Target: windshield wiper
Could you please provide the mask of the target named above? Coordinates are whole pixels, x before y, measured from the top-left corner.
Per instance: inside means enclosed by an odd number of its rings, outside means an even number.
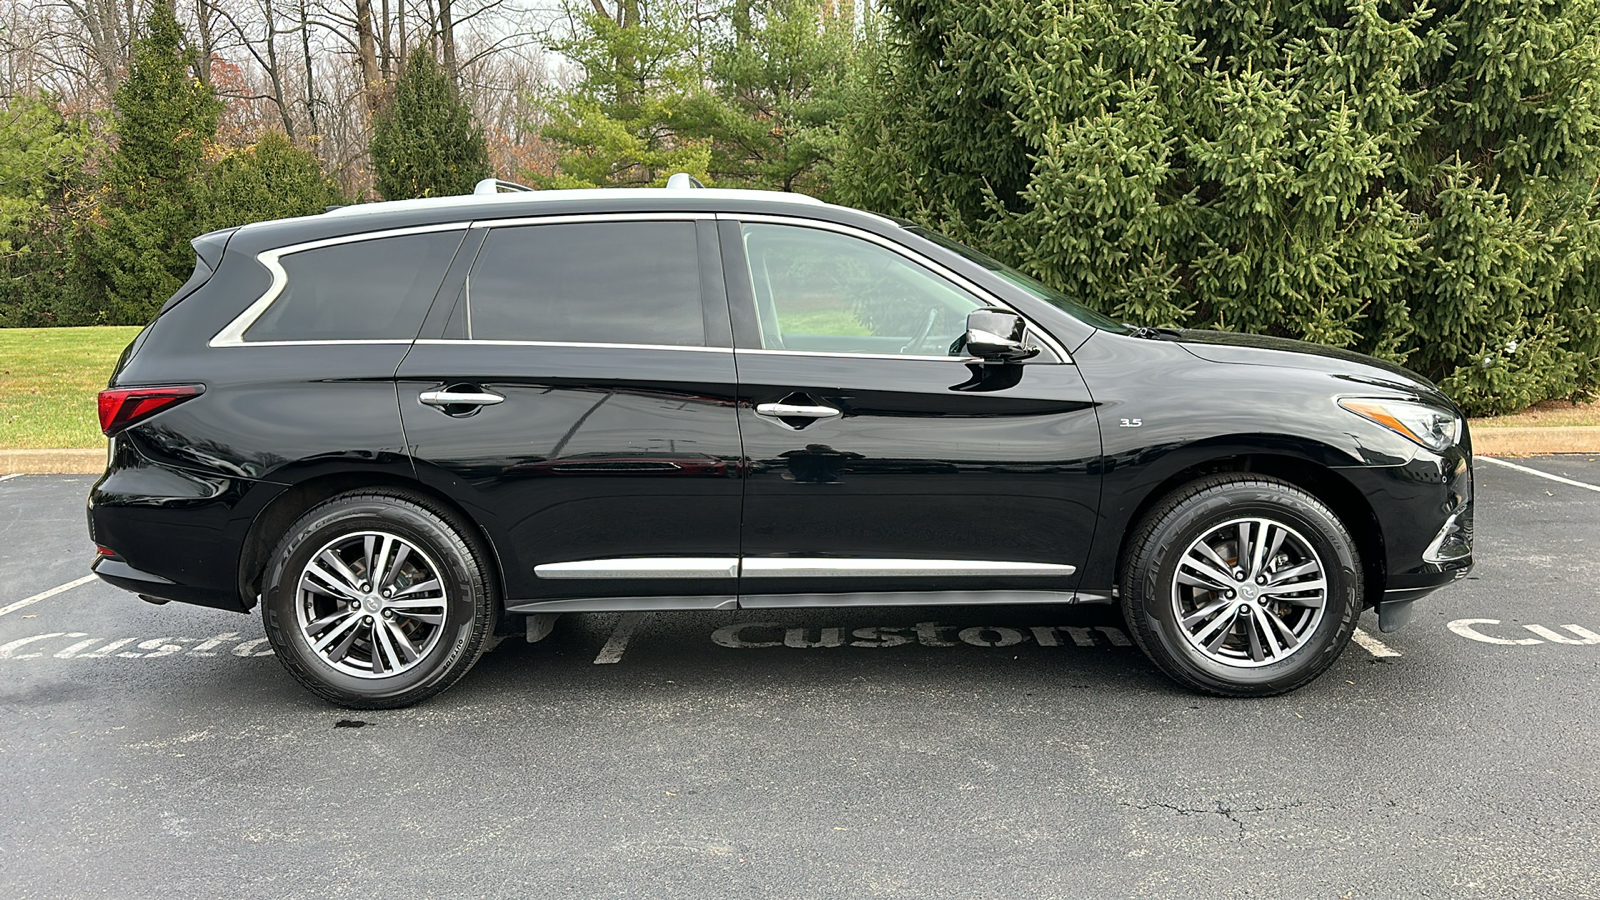
[[[1136,338],[1155,340],[1161,340],[1178,341],[1182,339],[1182,332],[1178,329],[1167,327],[1127,325],[1130,329],[1129,335]]]

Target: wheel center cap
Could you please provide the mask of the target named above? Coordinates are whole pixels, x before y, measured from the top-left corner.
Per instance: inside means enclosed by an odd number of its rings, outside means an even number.
[[[371,612],[376,612],[381,609],[382,603],[380,597],[368,595],[364,600],[363,605],[366,611]]]
[[[1256,586],[1252,585],[1241,585],[1239,589],[1242,596],[1248,600],[1255,600],[1258,594],[1258,590]]]

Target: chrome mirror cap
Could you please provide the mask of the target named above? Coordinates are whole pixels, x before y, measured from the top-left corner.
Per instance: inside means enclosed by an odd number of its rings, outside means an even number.
[[[1027,321],[1021,316],[1008,310],[993,308],[982,308],[968,314],[964,345],[966,352],[981,359],[1008,362],[1024,360],[1037,355],[1040,349],[1029,342]]]

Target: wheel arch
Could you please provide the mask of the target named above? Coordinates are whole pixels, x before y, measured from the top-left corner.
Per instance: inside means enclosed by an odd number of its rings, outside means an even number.
[[[1381,598],[1387,581],[1385,545],[1381,525],[1371,505],[1359,489],[1334,468],[1302,457],[1268,453],[1239,453],[1194,463],[1172,474],[1147,493],[1125,522],[1120,536],[1114,571],[1121,574],[1130,542],[1145,515],[1171,493],[1196,480],[1214,474],[1234,472],[1264,475],[1277,478],[1301,488],[1326,504],[1346,524],[1356,542],[1363,566],[1364,606],[1371,607]]]
[[[241,547],[238,571],[238,589],[247,609],[254,606],[261,591],[261,582],[273,551],[288,528],[309,509],[335,496],[353,491],[389,488],[424,499],[447,514],[469,539],[477,543],[487,558],[493,560],[490,575],[494,580],[503,613],[505,582],[502,560],[486,529],[465,509],[446,495],[420,481],[392,473],[372,471],[345,471],[316,475],[291,485],[267,502],[251,521]]]

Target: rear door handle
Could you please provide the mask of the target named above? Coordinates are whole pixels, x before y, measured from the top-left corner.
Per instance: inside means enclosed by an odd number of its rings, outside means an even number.
[[[426,405],[437,407],[458,406],[483,406],[499,404],[505,400],[505,396],[485,391],[474,392],[441,390],[443,391],[424,391],[419,396],[420,402]]]
[[[807,418],[818,419],[835,417],[841,414],[841,410],[828,406],[814,405],[797,405],[785,403],[765,403],[756,405],[756,412],[761,415],[782,418]]]

